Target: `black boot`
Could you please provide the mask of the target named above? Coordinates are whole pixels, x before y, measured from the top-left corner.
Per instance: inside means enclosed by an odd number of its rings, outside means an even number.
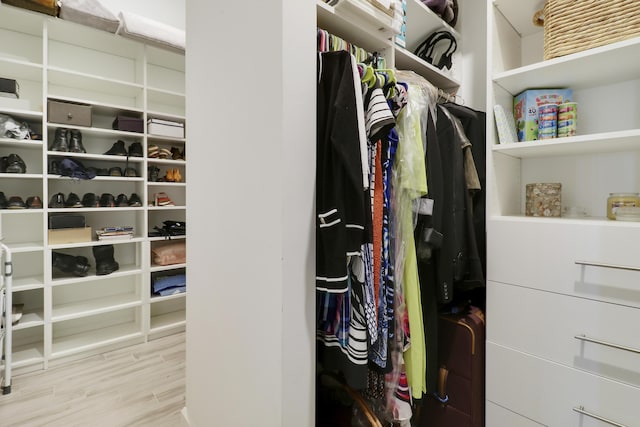
[[[70,131],[71,135],[69,145],[69,151],[76,153],[87,153],[82,143],[82,136],[79,130],[73,129]]]
[[[110,149],[106,152],[103,154],[108,155],[126,156],[128,155],[127,150],[126,150],[124,141],[120,140],[118,140],[118,141],[114,143]]]
[[[54,151],[69,152],[69,146],[67,140],[67,136],[68,130],[65,128],[57,128],[55,132],[54,140],[50,147],[49,151]]]
[[[87,275],[89,270],[90,265],[87,258],[83,256],[75,256],[57,252],[52,252],[52,266],[66,273],[71,273],[76,276],[83,277]]]
[[[115,261],[114,256],[114,245],[106,245],[102,246],[93,246],[93,252],[96,262],[96,275],[107,275],[119,269],[119,264]]]
[[[139,142],[134,142],[129,146],[128,151],[128,153],[130,157],[143,157],[143,153],[142,144]]]

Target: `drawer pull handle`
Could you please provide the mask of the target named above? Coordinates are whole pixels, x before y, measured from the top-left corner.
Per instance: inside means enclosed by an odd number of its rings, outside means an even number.
[[[575,335],[574,337],[579,340],[586,341],[606,346],[635,353],[640,354],[640,349],[638,349],[608,342],[589,337],[585,335]]]
[[[628,427],[624,425],[613,421],[590,412],[586,411],[583,406],[578,406],[580,407],[574,407],[573,409],[574,411],[579,413],[604,422],[613,426],[622,427]]]
[[[636,271],[640,271],[640,267],[637,267],[620,265],[605,263],[601,263],[585,261],[575,261],[575,264],[579,265],[588,266],[608,268],[625,270]]]

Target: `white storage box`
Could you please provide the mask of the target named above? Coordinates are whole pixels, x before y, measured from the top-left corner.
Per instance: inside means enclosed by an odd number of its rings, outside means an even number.
[[[148,119],[147,123],[148,127],[147,132],[154,135],[171,137],[180,138],[184,138],[184,125],[183,123],[153,118],[152,119]]]

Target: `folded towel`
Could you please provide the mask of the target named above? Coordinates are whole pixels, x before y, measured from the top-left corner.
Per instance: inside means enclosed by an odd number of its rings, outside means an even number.
[[[163,23],[141,16],[128,12],[120,12],[120,25],[117,31],[117,34],[150,44],[169,49],[181,52],[185,51],[186,43],[186,38],[185,31]]]
[[[153,283],[153,291],[156,293],[168,288],[186,286],[186,274],[178,274],[180,275],[165,276],[156,278]]]

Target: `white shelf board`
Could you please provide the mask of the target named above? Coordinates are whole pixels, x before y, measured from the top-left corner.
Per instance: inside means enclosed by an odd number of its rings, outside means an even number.
[[[13,276],[12,288],[13,292],[17,292],[36,289],[40,289],[44,287],[44,283],[43,278],[38,276],[26,277],[17,277]]]
[[[53,305],[52,310],[52,322],[57,322],[109,312],[138,306],[142,305],[142,301],[138,295],[133,293],[129,294],[124,294],[105,296],[99,298],[59,305]]]
[[[43,65],[32,63],[27,61],[23,61],[0,57],[0,70],[2,70],[2,77],[18,80],[24,79],[38,82],[42,82],[43,70]]]
[[[151,141],[156,141],[170,143],[184,143],[186,142],[186,138],[178,138],[159,135],[151,134],[147,134],[148,139],[151,143]]]
[[[141,138],[145,135],[143,133],[131,132],[122,131],[104,128],[91,127],[79,126],[48,122],[47,125],[48,127],[53,129],[60,128],[71,128],[75,129],[80,130],[83,136],[87,135],[90,136],[105,136],[117,138]]]
[[[435,13],[419,0],[407,0],[407,6],[406,41],[406,45],[413,50],[431,34],[436,31],[447,31],[451,33],[460,44],[461,37],[460,33],[455,29],[445,22]]]
[[[95,92],[111,94],[134,98],[141,95],[143,90],[143,85],[136,83],[117,80],[94,75],[87,74],[53,66],[48,66],[48,75],[49,83],[61,86],[77,88]]]
[[[357,3],[346,0],[342,0],[336,7],[330,6],[321,1],[317,0],[317,23],[318,27],[353,44],[370,52],[378,51],[392,47],[392,41],[393,33],[391,29],[391,18],[371,5],[367,7],[361,7],[361,3]]]
[[[43,210],[38,208],[28,209],[24,208],[26,209],[2,209],[1,211],[2,215],[15,215],[19,214],[23,215],[28,214],[26,215],[33,214],[38,214],[43,212]]]
[[[628,130],[570,137],[543,140],[519,142],[494,145],[492,148],[493,151],[519,158],[529,158],[552,157],[564,155],[573,155],[614,152],[619,151],[629,151],[640,150],[640,129]]]
[[[156,182],[147,182],[148,187],[149,186],[161,186],[166,187],[164,186],[173,187],[185,187],[187,183],[183,182],[178,183],[174,182],[170,182],[158,181]]]
[[[148,209],[150,211],[158,211],[177,210],[182,210],[186,209],[186,206],[149,206]]]
[[[559,88],[566,87],[574,89],[589,88],[596,86],[635,79],[639,79],[637,68],[640,55],[640,37],[635,38],[548,60],[511,70],[494,75],[493,81],[513,95],[517,95],[525,89],[534,88]]]
[[[89,274],[84,277],[66,276],[62,273],[58,273],[57,270],[54,270],[55,274],[51,282],[51,286],[57,286],[81,283],[86,282],[94,282],[102,280],[106,280],[114,278],[135,275],[143,273],[140,267],[133,265],[124,265],[120,264],[119,270],[107,275],[101,275],[99,276],[95,274],[95,270],[90,270]]]
[[[41,149],[43,146],[43,140],[21,140],[9,138],[0,138],[0,145],[4,147],[11,147],[27,149]],[[9,114],[5,110],[1,110],[3,114]]]
[[[521,215],[495,215],[488,217],[488,221],[503,222],[541,223],[560,222],[564,224],[587,225],[593,225],[609,227],[621,227],[626,229],[633,228],[640,228],[640,222],[622,221],[611,220],[605,217],[594,217],[586,216],[581,218],[569,217],[537,217]]]
[[[41,242],[3,242],[11,249],[12,253],[25,253],[43,251],[44,249],[44,244]],[[25,212],[30,210],[25,209],[19,211]],[[2,212],[4,215],[4,210]]]
[[[164,112],[157,111],[151,110],[147,110],[147,118],[158,118],[162,119],[171,120],[184,123],[186,120],[186,116],[182,115],[172,114]],[[165,137],[158,135],[149,134],[149,137],[165,138],[176,139],[180,138]]]
[[[56,180],[79,181],[114,181],[125,182],[144,181],[144,177],[129,177],[107,176],[97,176],[91,179],[87,180],[83,180],[76,178],[58,175],[48,174],[48,180]],[[127,210],[134,210],[142,208],[126,207],[118,207],[114,208],[110,208],[108,209]],[[69,208],[62,211],[78,211],[84,208]],[[95,211],[100,208],[85,208]],[[53,209],[50,211],[60,211],[60,209]]]
[[[115,244],[113,245],[122,244],[143,242],[145,239],[141,237],[135,237],[128,239],[118,239],[108,240],[108,242],[104,240],[95,240],[88,242],[73,243],[63,244],[49,245],[48,247],[53,250],[60,249],[74,248],[87,247],[97,246],[109,244]],[[119,271],[124,269],[122,267]],[[105,208],[108,209],[114,209],[112,208]],[[126,269],[123,271],[127,271]]]
[[[126,323],[118,325],[90,330],[78,334],[62,337],[54,338],[52,348],[52,358],[64,357],[72,354],[86,351],[128,340],[140,337],[143,335],[139,325],[135,323]]]
[[[180,264],[176,264],[161,266],[152,264],[150,268],[150,272],[168,271],[171,270],[184,268],[188,267],[186,263],[182,263]]]
[[[41,362],[44,360],[43,355],[43,346],[41,343],[37,345],[30,344],[21,346],[13,347],[12,356],[12,368],[17,368],[35,363]]]
[[[533,17],[537,11],[543,8],[545,0],[493,0],[493,4],[498,10],[507,20],[511,25],[521,36],[525,36],[544,31],[542,27],[538,27],[533,24]]]
[[[156,303],[160,303],[175,299],[184,299],[186,296],[186,292],[181,292],[181,293],[163,296],[153,295],[151,295],[150,302],[151,304]]]
[[[40,121],[42,120],[43,114],[41,111],[37,111],[18,109],[6,108],[2,108],[2,113],[25,119],[27,120]],[[42,141],[26,140],[19,140],[7,138],[2,138],[2,140],[8,139],[15,141],[20,141],[24,143],[35,143],[39,142],[42,143]]]
[[[395,49],[395,65],[398,70],[411,70],[424,77],[435,86],[444,90],[457,90],[460,86],[460,82],[443,72],[439,69],[423,60],[406,49],[396,46]]]
[[[144,210],[144,207],[96,207],[94,208],[90,207],[84,207],[80,208],[52,208],[48,209],[48,213],[67,213],[90,212],[119,212],[136,211],[140,211]],[[58,179],[59,177],[53,175],[53,179]],[[97,177],[92,180],[88,181],[93,181],[97,180]],[[70,180],[70,178],[66,177],[64,178]],[[52,179],[51,177],[48,179]]]
[[[147,161],[150,164],[160,164],[176,166],[182,166],[186,165],[186,161],[184,160],[163,159],[153,158],[148,158]]]
[[[180,310],[176,311],[162,314],[163,315],[152,316],[150,320],[150,333],[159,332],[168,328],[180,327],[186,325],[186,310]]]
[[[15,331],[17,330],[26,329],[30,328],[44,325],[44,320],[43,311],[41,307],[38,311],[28,312],[24,312],[22,317],[18,323],[14,325],[12,329]]]
[[[167,238],[163,236],[157,237],[149,237],[149,241],[164,241],[173,240],[186,239],[186,236],[184,235],[181,235],[177,236],[170,236],[170,239],[167,239]]]
[[[0,173],[0,178],[21,179],[42,179],[43,175],[41,174],[23,173],[25,174],[11,173]]]
[[[132,157],[112,155],[99,154],[87,153],[76,153],[56,151],[48,151],[47,155],[51,157],[63,157],[83,159],[94,160],[102,160],[111,162],[134,163],[142,163],[145,159],[142,157]]]

